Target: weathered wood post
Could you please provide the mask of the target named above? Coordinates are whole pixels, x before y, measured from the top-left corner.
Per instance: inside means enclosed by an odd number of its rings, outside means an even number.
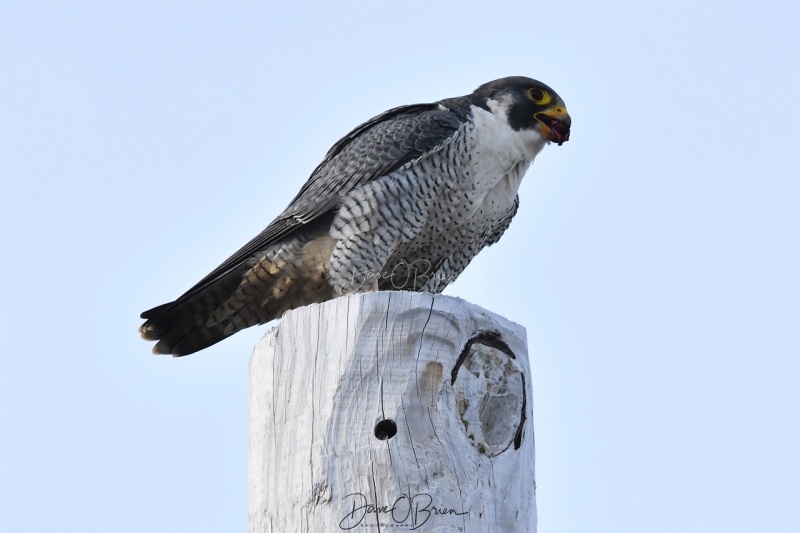
[[[536,530],[532,388],[524,328],[455,297],[404,292],[382,292],[353,295],[291,311],[257,345],[250,364],[249,530],[263,532],[417,529],[421,531],[524,532]]]

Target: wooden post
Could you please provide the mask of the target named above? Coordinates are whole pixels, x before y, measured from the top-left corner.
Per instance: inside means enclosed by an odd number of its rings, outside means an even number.
[[[536,530],[532,388],[524,328],[460,299],[448,296],[401,292],[380,292],[352,295],[290,311],[257,345],[250,364],[249,527],[252,533],[299,531],[396,531],[402,529],[425,531],[528,532]]]

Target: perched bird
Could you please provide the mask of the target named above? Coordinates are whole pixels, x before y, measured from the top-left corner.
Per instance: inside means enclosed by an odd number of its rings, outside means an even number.
[[[267,228],[176,300],[140,314],[146,320],[139,330],[145,340],[158,341],[152,352],[182,356],[201,350],[243,329],[279,318],[285,311],[358,291],[405,290],[439,293],[460,274],[480,250],[498,241],[509,225],[519,206],[518,189],[521,179],[538,153],[551,141],[560,145],[569,139],[571,120],[563,101],[550,87],[527,77],[509,77],[486,83],[469,95],[391,109],[355,128],[331,148],[292,202]]]

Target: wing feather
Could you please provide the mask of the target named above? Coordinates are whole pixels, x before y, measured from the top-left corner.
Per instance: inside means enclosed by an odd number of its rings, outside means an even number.
[[[320,217],[338,209],[344,196],[355,188],[390,173],[405,164],[420,158],[455,136],[466,117],[462,110],[446,108],[437,103],[397,107],[375,117],[356,128],[334,144],[286,209],[261,232],[174,302],[157,307],[142,314],[142,318],[153,320],[174,306],[209,288],[242,268],[267,248]]]

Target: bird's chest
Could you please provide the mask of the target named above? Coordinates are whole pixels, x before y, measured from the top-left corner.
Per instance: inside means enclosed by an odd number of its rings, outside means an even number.
[[[450,147],[454,153],[441,152],[442,162],[434,163],[433,167],[446,168],[442,161],[447,160],[451,166],[448,171],[438,174],[444,177],[439,183],[423,226],[410,246],[415,249],[429,250],[436,247],[437,254],[448,255],[461,252],[466,248],[481,248],[485,239],[494,232],[499,225],[513,214],[519,185],[535,154],[522,148],[517,139],[501,128],[496,132],[483,130],[470,126],[455,145]]]
[[[533,160],[545,144],[537,132],[519,132],[510,128],[504,118],[478,108],[474,113],[474,122],[465,127],[458,149],[456,171],[443,182],[439,197],[441,207],[448,208],[455,216],[454,223],[460,225],[472,221],[484,221],[483,225],[489,224],[497,218],[504,215],[514,203],[522,179]]]

